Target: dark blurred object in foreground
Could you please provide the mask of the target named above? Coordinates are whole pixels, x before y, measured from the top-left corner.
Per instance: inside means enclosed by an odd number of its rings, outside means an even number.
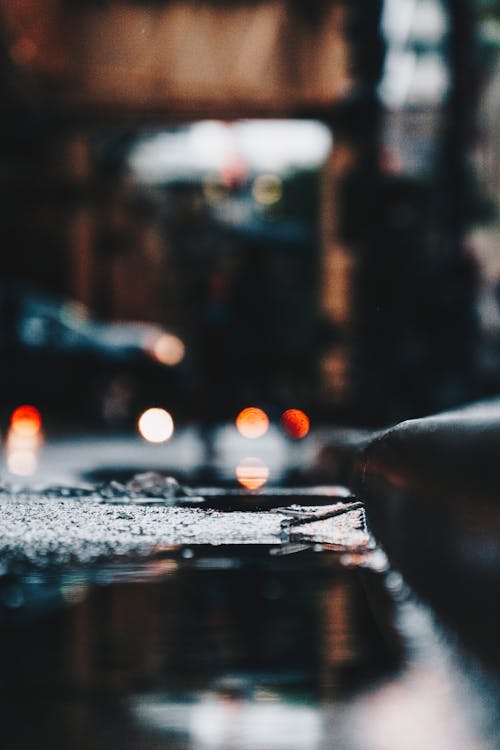
[[[375,533],[395,565],[415,587],[460,634],[465,643],[474,644],[488,664],[500,665],[498,631],[500,608],[498,600],[493,594],[500,586],[500,480],[498,472],[498,447],[500,443],[500,400],[492,400],[428,418],[408,421],[378,435],[361,452],[354,475],[354,486],[366,504],[368,517]]]

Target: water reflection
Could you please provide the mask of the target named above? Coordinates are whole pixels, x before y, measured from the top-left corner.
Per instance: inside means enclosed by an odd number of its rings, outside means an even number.
[[[118,747],[122,750],[328,750],[419,750],[424,747],[434,750],[495,750],[500,719],[498,684],[457,651],[445,631],[437,631],[430,612],[412,598],[400,575],[392,571],[381,573],[339,567],[338,557],[309,550],[296,555],[270,556],[263,547],[175,547],[165,550],[163,558],[138,566],[131,563],[91,569],[33,572],[1,579],[0,602],[0,699],[2,706],[2,749],[17,750],[32,748],[91,750]]]
[[[360,685],[389,670],[395,661],[393,650],[384,643],[357,575],[340,569],[331,558],[311,552],[301,556],[270,557],[265,551],[249,550],[243,555],[218,554],[235,565],[220,565],[213,552],[198,548],[186,556],[179,554],[163,568],[157,561],[154,570],[135,576],[102,575],[98,586],[77,578],[60,583],[60,605],[30,618],[18,608],[2,626],[0,643],[0,696],[7,714],[2,726],[7,748],[70,747],[83,750],[108,747],[133,748],[268,748],[314,750],[327,744],[324,701],[337,703]]]
[[[236,467],[236,477],[239,483],[244,487],[250,490],[255,490],[263,486],[268,481],[270,474],[269,468],[260,458],[249,457],[242,460]]]

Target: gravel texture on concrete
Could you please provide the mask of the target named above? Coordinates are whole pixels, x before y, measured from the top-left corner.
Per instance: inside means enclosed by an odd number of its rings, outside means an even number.
[[[289,541],[289,531],[283,523],[293,517],[293,511],[285,509],[257,512],[224,512],[208,509],[184,508],[159,504],[136,504],[127,500],[122,504],[111,504],[99,497],[52,497],[34,492],[4,492],[0,493],[0,566],[5,570],[18,561],[41,566],[72,563],[86,564],[105,559],[150,556],[172,545],[223,545],[246,544],[283,545]],[[369,545],[369,537],[365,528],[363,510],[357,509],[335,517],[301,526],[300,531],[306,533],[308,542],[314,543],[316,534],[318,542],[337,545],[347,550]],[[324,506],[320,508],[309,508],[307,512],[326,511]]]

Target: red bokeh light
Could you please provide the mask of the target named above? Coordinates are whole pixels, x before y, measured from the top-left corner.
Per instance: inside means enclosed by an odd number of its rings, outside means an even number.
[[[35,436],[41,431],[42,425],[41,413],[34,407],[30,405],[22,405],[14,410],[11,416],[11,428],[14,433],[24,436]]]
[[[307,415],[303,411],[296,409],[289,409],[284,412],[280,420],[284,431],[290,437],[294,439],[302,439],[309,433],[310,425],[310,421]]]

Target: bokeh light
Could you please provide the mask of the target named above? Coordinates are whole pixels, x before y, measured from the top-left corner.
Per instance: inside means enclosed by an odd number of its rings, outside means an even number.
[[[302,439],[309,433],[310,427],[310,421],[307,415],[303,411],[296,409],[288,409],[283,414],[280,421],[283,429],[288,436],[294,439]]]
[[[281,199],[283,191],[282,180],[278,175],[270,174],[260,174],[255,180],[252,187],[252,194],[256,202],[262,205],[267,206],[275,204]]]
[[[30,405],[24,405],[15,409],[11,416],[11,430],[17,435],[29,437],[37,435],[41,431],[42,425],[41,413],[34,407]]]
[[[138,430],[142,437],[147,441],[153,443],[161,443],[167,441],[172,435],[174,431],[174,423],[172,417],[169,412],[161,408],[150,408],[143,412],[138,421]]]
[[[269,469],[261,459],[252,457],[247,457],[236,467],[236,476],[239,483],[247,489],[251,490],[255,490],[261,487],[268,481],[270,473]]]
[[[174,335],[173,334],[163,333],[155,340],[152,346],[152,352],[155,358],[164,365],[173,366],[177,365],[184,359],[185,353],[185,346],[181,339]]]
[[[22,405],[13,411],[6,441],[6,459],[7,467],[10,473],[21,476],[29,476],[35,473],[38,467],[38,454],[43,442],[42,423],[41,413],[32,405]]]
[[[236,419],[236,426],[240,434],[244,437],[252,439],[256,439],[262,436],[267,432],[269,425],[269,420],[266,413],[262,409],[255,407],[249,407],[242,410],[238,415]]]

